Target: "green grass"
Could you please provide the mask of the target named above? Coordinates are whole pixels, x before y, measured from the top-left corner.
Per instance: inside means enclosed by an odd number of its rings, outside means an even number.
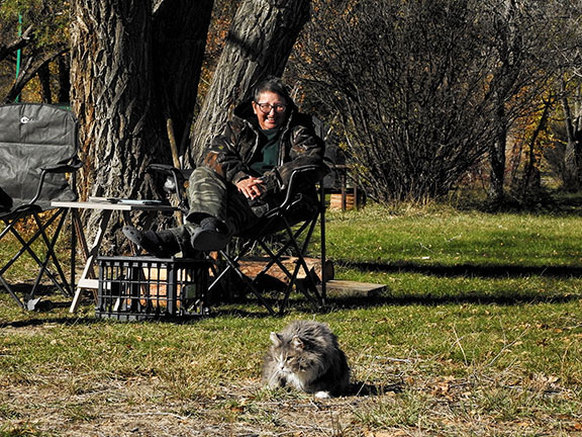
[[[329,256],[358,262],[379,262],[397,265],[415,263],[419,265],[438,265],[453,266],[468,264],[479,266],[537,266],[580,266],[582,261],[582,247],[579,243],[582,237],[582,229],[579,225],[580,217],[574,215],[566,216],[498,214],[494,215],[479,213],[458,213],[447,211],[399,216],[386,215],[382,208],[367,208],[362,211],[331,215],[329,225],[330,231],[342,237],[330,239],[328,246]]]
[[[386,284],[388,292],[377,298],[330,298],[329,312],[313,313],[296,301],[285,318],[270,317],[252,302],[222,309],[213,317],[183,323],[153,322],[121,323],[96,319],[89,301],[74,316],[67,313],[67,299],[56,294],[45,297],[54,304],[49,311],[22,313],[5,293],[0,298],[0,436],[123,435],[220,435],[395,436],[421,435],[488,436],[580,435],[582,431],[582,229],[577,215],[496,215],[440,209],[411,210],[395,216],[382,208],[370,206],[359,212],[328,213],[328,255],[335,263],[337,278]],[[359,394],[317,403],[307,394],[263,389],[259,381],[262,356],[269,344],[268,334],[296,318],[315,318],[331,325],[348,357]],[[25,265],[11,279],[25,279],[32,269]]]

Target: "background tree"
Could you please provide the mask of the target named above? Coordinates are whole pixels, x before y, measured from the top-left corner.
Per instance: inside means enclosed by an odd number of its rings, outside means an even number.
[[[419,200],[444,194],[457,185],[466,171],[487,154],[490,166],[489,199],[493,208],[503,204],[506,166],[506,145],[516,119],[537,111],[541,95],[550,89],[560,67],[556,62],[564,33],[562,16],[555,13],[559,3],[530,0],[479,1],[463,0],[415,1],[409,2],[356,0],[336,2],[321,0],[314,6],[316,17],[305,33],[295,57],[299,66],[293,75],[306,78],[306,94],[315,96],[315,105],[329,121],[337,118],[346,148],[369,192],[380,201],[411,199]],[[329,23],[328,27],[319,26],[321,22]]]
[[[520,117],[514,124],[511,135],[512,144],[508,169],[510,176],[510,192],[513,199],[523,206],[536,206],[547,202],[549,197],[548,192],[542,185],[541,175],[542,167],[542,158],[547,149],[551,146],[551,139],[548,128],[548,123],[552,109],[556,104],[556,97],[552,92],[545,96],[541,96],[541,105],[536,105],[530,116]]]
[[[3,102],[13,102],[22,93],[24,88],[35,78],[40,80],[35,97],[49,103],[56,101],[60,103],[68,103],[68,64],[66,55],[69,47],[68,25],[70,20],[68,3],[57,0],[29,1],[15,0],[4,0],[0,5],[0,63],[1,93]],[[16,77],[16,68],[18,52],[20,56],[18,77]],[[56,75],[50,75],[50,69],[58,71]],[[66,82],[61,79],[67,77]]]
[[[422,199],[444,194],[454,186],[465,171],[486,152],[486,141],[492,129],[491,120],[483,115],[490,112],[490,101],[486,100],[483,85],[488,73],[488,66],[474,26],[475,12],[463,1],[374,2],[369,1],[320,1],[315,11],[316,16],[301,41],[301,56],[297,56],[299,66],[297,75],[305,79],[307,97],[312,95],[314,108],[324,109],[323,118],[332,119],[336,116],[344,143],[362,181],[373,198],[383,202],[408,199]],[[324,29],[320,22],[327,22],[331,25]]]
[[[556,174],[561,176],[565,189],[576,191],[579,187],[579,165],[581,161],[572,138],[568,133],[568,99],[575,101],[576,82],[568,84],[565,78],[574,78],[581,65],[580,50],[582,46],[581,33],[577,22],[582,14],[581,3],[573,1],[549,2],[505,2],[511,12],[511,17],[504,20],[505,26],[509,21],[519,28],[513,34],[521,34],[519,41],[510,51],[503,31],[492,31],[490,41],[495,41],[490,52],[502,54],[497,59],[506,59],[491,67],[494,75],[505,69],[499,76],[514,82],[514,90],[508,92],[498,113],[507,113],[507,126],[512,128],[507,135],[515,145],[520,146],[520,138],[529,142],[523,176],[520,183],[518,199],[523,202],[527,197],[529,202],[535,201],[536,193],[545,196],[538,186],[532,183],[535,179],[528,181],[528,176],[538,173],[545,153],[550,162],[555,161],[556,151],[559,155]],[[502,197],[502,176],[499,170],[497,177],[497,196],[491,191],[493,201]],[[564,133],[565,149],[559,142],[550,147],[551,138],[560,138],[559,131]],[[515,73],[511,74],[506,66],[521,58],[519,69],[514,67]],[[495,90],[500,82],[494,76],[491,89]],[[546,145],[534,152],[536,140]],[[526,139],[522,133],[531,132],[531,138]],[[557,131],[552,132],[551,126],[561,125]],[[524,123],[523,119],[529,119],[531,123]],[[558,105],[561,100],[563,108]]]
[[[489,145],[490,183],[488,195],[491,208],[496,209],[503,205],[505,199],[504,182],[505,184],[507,143],[515,120],[532,112],[541,94],[550,88],[559,68],[553,62],[557,54],[555,46],[557,31],[553,7],[548,7],[548,3],[535,0],[504,0],[501,4],[497,1],[481,3],[480,25],[484,43],[483,49],[488,53],[490,66],[490,79],[487,84],[489,97],[493,103],[491,115],[495,129]]]
[[[240,4],[232,23],[222,52],[212,79],[211,85],[194,125],[191,145],[186,155],[186,161],[191,166],[197,163],[202,152],[211,138],[221,130],[225,123],[233,106],[249,95],[252,85],[268,75],[282,75],[287,60],[298,35],[309,16],[310,0],[243,0]]]
[[[562,96],[561,100],[563,112],[563,122],[565,138],[565,147],[563,157],[563,183],[566,190],[572,192],[579,190],[582,183],[582,90],[581,77],[575,77],[567,82],[563,78],[562,85]]]

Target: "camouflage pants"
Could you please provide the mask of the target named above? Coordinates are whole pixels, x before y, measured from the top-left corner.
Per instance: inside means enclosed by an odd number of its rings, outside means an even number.
[[[189,241],[193,232],[204,217],[213,216],[226,225],[229,235],[235,235],[255,224],[258,217],[249,204],[245,196],[239,192],[235,185],[226,181],[211,169],[202,166],[195,169],[189,179],[188,196],[190,207],[184,226],[172,229],[182,247]]]

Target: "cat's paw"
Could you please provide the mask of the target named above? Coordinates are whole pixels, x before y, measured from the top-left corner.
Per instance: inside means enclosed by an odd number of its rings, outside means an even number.
[[[314,394],[315,398],[320,399],[328,399],[331,397],[329,393],[330,392],[324,391],[319,391]]]

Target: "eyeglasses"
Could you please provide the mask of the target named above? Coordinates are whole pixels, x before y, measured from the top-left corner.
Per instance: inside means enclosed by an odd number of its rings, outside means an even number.
[[[287,105],[279,104],[272,105],[268,103],[261,103],[255,102],[255,103],[264,114],[269,114],[273,109],[278,113],[282,113],[286,111],[286,109]]]

